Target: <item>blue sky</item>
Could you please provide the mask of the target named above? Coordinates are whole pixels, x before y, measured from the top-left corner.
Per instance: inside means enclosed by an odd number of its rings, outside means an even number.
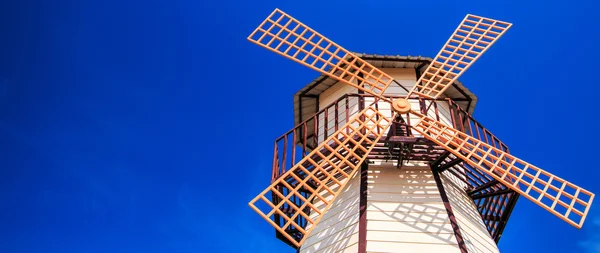
[[[598,95],[597,74],[600,42],[598,7],[593,1],[384,1],[136,1],[132,0],[74,1],[19,1],[0,2],[0,252],[295,252],[275,238],[273,231],[246,203],[269,183],[273,140],[293,126],[292,94],[319,74],[246,41],[247,35],[277,6],[353,52],[434,56],[466,13],[511,21],[514,25],[460,80],[480,98],[474,116],[509,146],[513,154],[599,194],[596,143],[600,140],[596,116]],[[499,246],[505,252],[600,252],[600,209],[596,203],[583,230],[577,230],[522,197],[514,211]]]

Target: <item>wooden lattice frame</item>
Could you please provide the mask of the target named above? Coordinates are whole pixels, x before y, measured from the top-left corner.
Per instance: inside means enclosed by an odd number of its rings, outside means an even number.
[[[377,110],[375,102],[357,115],[323,142],[307,156],[278,178],[248,204],[253,209],[273,226],[294,245],[299,248],[306,239],[308,234],[313,230],[339,194],[357,171],[360,166],[391,124],[391,119],[387,118]],[[305,230],[295,219],[301,214],[310,225],[310,229]],[[295,229],[303,235],[299,240],[286,233],[287,228]],[[281,227],[271,219],[277,214],[287,222]],[[292,196],[301,199],[303,204],[299,207],[289,200]],[[293,214],[286,215],[281,209],[285,206],[294,210]],[[313,200],[318,200],[326,204],[323,208],[319,208],[313,204]],[[263,211],[259,206],[259,201],[266,203],[269,207]],[[277,196],[278,201],[271,201],[268,196],[269,193]],[[311,192],[306,198],[300,193],[300,189]],[[309,213],[316,212],[316,219],[311,219]],[[328,201],[324,196],[330,193],[333,198]],[[330,185],[337,185],[335,191],[331,189]],[[313,189],[311,185],[316,185],[317,189]],[[325,176],[324,180],[319,178]],[[281,186],[287,190],[283,191]],[[344,170],[350,168],[348,172]]]
[[[581,228],[587,215],[594,197],[594,194],[565,180],[483,142],[460,131],[428,117],[422,117],[418,124],[413,127],[416,131],[474,167],[482,171],[523,196],[577,228]]]
[[[368,63],[292,17],[276,8],[249,36],[248,40],[263,47],[315,70],[370,94],[380,97],[392,82],[392,77]]]
[[[409,95],[415,94],[419,96],[434,99],[438,97],[465,71],[497,40],[513,25],[510,23],[468,14],[459,25],[443,47],[413,87]]]

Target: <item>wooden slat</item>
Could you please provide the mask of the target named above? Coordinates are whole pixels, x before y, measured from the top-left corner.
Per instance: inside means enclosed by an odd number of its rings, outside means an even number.
[[[415,94],[424,97],[433,99],[437,98],[460,76],[492,45],[513,25],[509,23],[468,14],[459,25],[431,63],[410,91],[409,96]]]
[[[376,102],[357,115],[323,142],[307,156],[278,178],[268,187],[249,203],[250,207],[273,226],[294,245],[298,247],[305,241],[308,235],[312,231],[346,185],[356,172],[368,154],[375,146],[390,125],[391,119],[377,111],[375,107]],[[297,240],[285,232],[291,229],[296,230],[303,235],[302,240]],[[309,229],[305,230],[302,225],[295,222],[300,215],[307,220]],[[285,220],[285,224],[281,227],[271,219],[278,215]],[[295,209],[293,216],[280,211],[285,206]],[[297,206],[289,200],[292,198],[299,198],[303,201],[301,206]],[[270,201],[269,194],[275,194],[280,201]],[[307,197],[303,196],[300,190],[312,192]],[[313,185],[317,185],[316,189],[307,184],[310,181],[314,182]],[[328,194],[334,195],[332,200],[325,199]],[[259,201],[266,202],[266,208],[260,206]],[[314,201],[325,203],[325,205],[313,205]],[[289,181],[296,181],[295,187],[290,186]],[[310,210],[312,220],[307,213],[300,210]],[[350,168],[349,172],[345,172],[344,168]],[[281,190],[283,185],[286,190]],[[291,212],[287,207],[286,212]]]
[[[433,119],[428,117],[422,117],[418,124],[414,126],[415,130],[430,140],[443,147],[448,151],[462,159],[470,165],[484,172],[488,175],[499,181],[507,187],[517,192],[577,228],[581,228],[587,215],[594,197],[594,194],[569,182],[490,145]]]
[[[372,95],[381,96],[391,83],[392,77],[353,54],[279,9],[275,9],[249,36],[248,40],[265,48],[317,71]]]

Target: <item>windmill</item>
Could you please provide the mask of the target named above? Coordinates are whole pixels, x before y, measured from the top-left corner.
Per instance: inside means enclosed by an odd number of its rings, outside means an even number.
[[[582,227],[594,197],[592,193],[510,154],[508,148],[472,117],[472,100],[467,104],[452,98],[451,94],[463,86],[457,80],[487,49],[511,27],[510,23],[468,14],[462,21],[434,59],[418,57],[383,57],[350,52],[282,11],[276,8],[247,39],[252,42],[321,73],[322,79],[309,86],[316,87],[326,80],[331,84],[320,91],[329,90],[327,99],[316,97],[315,115],[306,120],[296,119],[298,125],[284,136],[282,145],[276,141],[271,184],[248,204],[275,229],[277,237],[301,252],[390,252],[394,250],[468,252],[498,252],[496,244],[518,197],[523,196],[576,228]],[[408,90],[406,80],[397,81],[394,77],[402,74],[394,68],[404,68],[409,63],[417,76]],[[402,63],[404,67],[381,63],[391,59]],[[309,107],[298,106],[297,115],[305,115]],[[404,92],[389,92],[389,87],[403,88]],[[349,90],[356,94],[341,94]]]

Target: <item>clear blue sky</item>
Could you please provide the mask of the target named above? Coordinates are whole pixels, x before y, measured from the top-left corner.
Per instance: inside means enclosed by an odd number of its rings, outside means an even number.
[[[308,1],[190,1],[103,0],[99,1],[20,1],[0,2],[0,252],[295,252],[275,238],[273,230],[247,207],[247,202],[269,182],[273,139],[292,127],[292,95],[318,74],[246,41],[247,35],[277,6],[350,50],[369,53],[433,56],[467,12],[513,22],[514,26],[461,79],[480,99],[474,116],[507,144],[514,154],[599,194],[598,135],[598,64],[600,40],[598,6],[591,1]],[[499,246],[505,252],[600,252],[600,203],[596,203],[583,230],[577,230],[523,198],[514,211]]]

